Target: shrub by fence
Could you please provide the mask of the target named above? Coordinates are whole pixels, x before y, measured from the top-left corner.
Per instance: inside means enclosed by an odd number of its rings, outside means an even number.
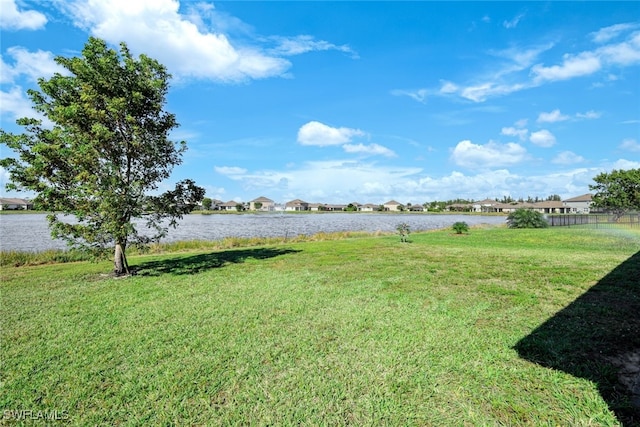
[[[640,228],[640,214],[635,213],[619,216],[608,214],[577,214],[551,215],[547,216],[547,220],[550,226],[584,227],[585,228],[617,228],[621,227],[636,228]]]

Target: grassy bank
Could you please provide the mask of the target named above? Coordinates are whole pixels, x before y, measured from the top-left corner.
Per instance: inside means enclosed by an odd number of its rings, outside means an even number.
[[[519,230],[486,227],[462,236],[443,231],[411,235],[411,243],[400,243],[397,236],[370,236],[341,240],[278,243],[252,247],[132,256],[130,260],[138,275],[118,280],[107,275],[111,264],[82,262],[2,269],[2,350],[3,370],[1,403],[6,423],[30,411],[59,415],[73,425],[457,425],[615,425],[633,422],[637,411],[630,405],[620,362],[629,351],[640,349],[638,256],[640,234],[569,229]]]
[[[300,235],[289,237],[254,237],[250,238],[238,237],[229,237],[219,240],[195,240],[160,243],[153,243],[140,248],[133,246],[126,249],[129,256],[152,254],[166,254],[184,252],[218,251],[226,249],[245,247],[251,247],[292,243],[341,240],[345,239],[369,236],[378,236],[391,233],[376,232],[372,233],[352,231],[326,233],[322,232],[311,235]],[[105,251],[100,254],[92,254],[77,250],[70,250],[55,249],[43,251],[0,251],[0,267],[10,267],[31,266],[55,263],[65,263],[77,261],[95,261],[99,259],[108,260],[112,258],[112,250]]]

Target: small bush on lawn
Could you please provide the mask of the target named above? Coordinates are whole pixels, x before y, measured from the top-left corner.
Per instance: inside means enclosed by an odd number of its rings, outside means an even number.
[[[467,223],[465,222],[460,222],[460,221],[453,224],[452,227],[456,234],[461,234],[470,232],[469,231],[469,227]]]
[[[408,237],[410,233],[410,226],[405,223],[401,223],[396,226],[396,228],[400,236],[401,242],[408,242]]]
[[[510,213],[507,219],[508,227],[511,228],[544,228],[548,227],[548,224],[544,217],[540,212],[528,209],[518,209],[515,211]]]

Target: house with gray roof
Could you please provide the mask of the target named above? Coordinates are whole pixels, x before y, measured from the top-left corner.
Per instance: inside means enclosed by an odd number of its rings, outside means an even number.
[[[360,207],[360,210],[364,212],[371,212],[379,210],[379,205],[374,204],[370,203],[366,203]]]
[[[584,194],[579,196],[564,200],[562,203],[566,209],[566,213],[575,213],[582,214],[589,213],[591,209],[593,203],[591,194]]]
[[[29,200],[18,198],[0,198],[0,210],[26,210],[33,209],[33,203]]]
[[[568,208],[560,201],[548,200],[550,201],[543,201],[535,203],[533,209],[541,213],[546,214],[562,214],[567,213]]]

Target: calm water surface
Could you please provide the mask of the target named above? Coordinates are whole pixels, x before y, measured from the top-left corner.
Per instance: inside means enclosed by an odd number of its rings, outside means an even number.
[[[357,231],[377,232],[395,232],[397,224],[404,222],[410,225],[412,231],[446,228],[458,221],[463,221],[470,225],[483,224],[504,224],[504,217],[496,216],[444,215],[413,214],[405,213],[396,214],[380,213],[332,213],[302,214],[270,213],[268,214],[218,214],[206,215],[194,214],[185,216],[177,229],[171,229],[164,242],[188,240],[220,240],[226,237],[291,237],[299,235],[309,235],[322,232]],[[62,249],[66,247],[63,241],[51,239],[45,214],[10,214],[0,216],[0,250],[37,251],[52,249]]]

